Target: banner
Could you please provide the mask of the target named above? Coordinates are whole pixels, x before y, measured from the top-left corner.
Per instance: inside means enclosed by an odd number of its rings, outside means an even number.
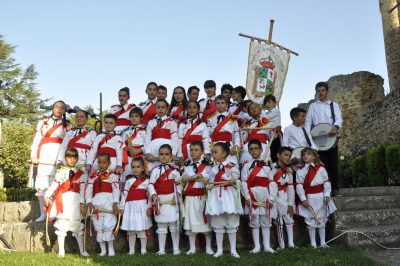
[[[254,41],[251,41],[250,44],[248,65],[246,85],[247,96],[251,100],[260,104],[263,104],[264,97],[271,94],[275,96],[278,104],[282,95],[290,58],[290,53],[275,46]]]

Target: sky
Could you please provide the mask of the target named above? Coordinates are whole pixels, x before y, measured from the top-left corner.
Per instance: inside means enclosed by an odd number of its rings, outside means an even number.
[[[57,1],[1,0],[0,32],[7,42],[17,46],[15,57],[23,67],[34,64],[40,74],[37,83],[43,98],[61,99],[70,105],[99,107],[99,92],[103,93],[103,109],[107,109],[110,105],[118,103],[117,91],[126,85],[131,91],[131,102],[138,103],[146,99],[145,89],[147,82],[154,81],[167,87],[171,96],[173,88],[179,85],[187,88],[192,85],[202,88],[205,80],[212,79],[217,83],[218,91],[223,83],[229,83],[234,86],[245,85],[247,66],[249,40],[237,35],[243,33],[267,39],[270,18],[275,20],[272,40],[299,53],[299,57],[292,54],[280,105],[283,126],[290,124],[289,110],[299,103],[309,101],[314,95],[314,86],[319,81],[326,81],[332,76],[340,74],[350,74],[357,71],[368,71],[381,75],[384,79],[386,92],[388,84],[381,19],[378,0],[293,1],[285,0],[276,1],[268,0],[224,0],[180,1],[176,0],[130,1],[81,0]],[[201,97],[205,95],[202,89]]]

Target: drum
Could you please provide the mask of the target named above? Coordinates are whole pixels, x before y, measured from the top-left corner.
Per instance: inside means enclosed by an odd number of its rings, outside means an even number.
[[[326,151],[336,146],[338,142],[339,136],[338,134],[333,135],[329,134],[333,127],[332,125],[326,123],[322,123],[314,126],[310,132],[313,140],[317,147],[319,151]]]

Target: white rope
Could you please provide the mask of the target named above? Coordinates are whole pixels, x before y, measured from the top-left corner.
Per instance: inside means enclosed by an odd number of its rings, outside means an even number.
[[[326,244],[327,244],[333,241],[346,234],[351,233],[360,234],[366,237],[370,240],[375,244],[383,249],[388,250],[400,250],[400,248],[398,247],[395,248],[387,247],[384,246],[373,239],[368,235],[362,232],[358,231],[350,230],[349,230],[342,232],[342,233],[326,242]]]

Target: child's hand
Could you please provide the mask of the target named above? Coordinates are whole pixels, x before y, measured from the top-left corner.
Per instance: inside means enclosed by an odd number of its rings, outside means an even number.
[[[146,155],[146,160],[150,162],[153,162],[154,160],[154,156],[152,154],[148,153]]]
[[[157,195],[155,194],[153,195],[152,196],[152,202],[155,203],[157,199]]]
[[[306,208],[310,207],[309,206],[308,200],[304,200],[303,202],[302,200],[302,205]]]
[[[112,209],[113,207],[113,211],[117,216],[119,212],[118,206],[118,203],[114,202],[113,205]]]
[[[87,203],[88,211],[91,212],[95,210],[95,209],[94,205],[90,202],[91,203]]]
[[[63,162],[62,164],[61,162],[57,164],[57,169],[59,169],[63,166]]]
[[[91,165],[87,164],[86,163],[85,169],[86,167],[86,172],[89,173],[90,173],[91,167]]]
[[[44,199],[45,206],[48,207],[52,204],[52,203],[51,199],[50,199],[46,197]]]
[[[235,182],[238,180],[234,179],[230,179],[232,180],[229,180],[229,184],[233,185],[237,183]]]
[[[87,212],[87,210],[84,204],[82,203],[80,203],[80,212],[81,212],[83,216],[85,216]]]
[[[152,208],[148,208],[146,212],[148,214],[146,215],[150,217],[151,215],[152,217]]]
[[[125,209],[120,209],[119,212],[120,215],[123,216],[124,210]]]
[[[268,200],[266,202],[266,208],[271,209],[273,206],[273,202],[272,202]]]
[[[293,217],[294,213],[294,209],[293,206],[288,206],[288,215],[291,217]]]
[[[115,169],[115,173],[118,175],[122,174],[123,172],[123,168],[121,166],[117,166]]]
[[[280,131],[282,127],[279,125],[280,126],[276,126],[274,130],[275,132],[279,132]]]
[[[38,158],[35,157],[31,157],[31,160],[32,164],[38,164],[39,160],[38,162]]]
[[[331,198],[330,200],[330,197],[324,197],[324,203],[326,203],[326,204],[330,202]]]
[[[238,147],[239,146],[235,145],[231,148],[230,153],[230,155],[236,155],[236,154],[238,150]]]

